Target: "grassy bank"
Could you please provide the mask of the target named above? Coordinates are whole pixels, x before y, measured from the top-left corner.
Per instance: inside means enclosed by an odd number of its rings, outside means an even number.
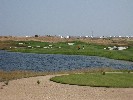
[[[133,70],[118,70],[110,68],[103,67],[105,68],[95,68],[81,69],[74,70],[68,71],[51,72],[40,72],[26,71],[16,71],[18,70],[14,71],[0,71],[0,82],[5,81],[13,80],[18,79],[32,77],[41,76],[50,75],[55,74],[53,75],[60,74],[68,74],[83,73],[98,73],[107,72],[111,72],[118,73],[116,72],[120,73],[118,72],[122,73],[120,72],[125,73],[133,73]]]
[[[49,73],[37,72],[23,71],[12,71],[8,72],[4,71],[0,71],[0,82],[5,81],[13,80],[18,79],[25,78],[39,76],[46,75]]]
[[[130,42],[129,46],[128,44],[128,49],[119,51],[117,50],[104,50],[104,48],[107,48],[109,46],[114,46],[112,45],[103,45],[88,43],[78,41],[74,41],[70,42],[75,44],[73,45],[68,45],[68,42],[64,42],[52,43],[46,42],[30,41],[21,41],[13,42],[13,41],[11,42],[12,46],[11,48],[8,47],[4,49],[15,52],[31,53],[48,54],[58,54],[75,55],[79,55],[96,56],[104,57],[108,58],[120,60],[133,61],[133,47]],[[24,44],[19,44],[20,42]]]
[[[53,75],[60,74],[68,74],[70,75],[58,76],[54,77],[50,79],[50,80],[55,82],[64,84],[79,85],[85,86],[102,87],[133,87],[133,73],[132,71],[122,70],[117,70],[105,68],[95,68],[97,69],[92,68],[94,69],[89,69],[75,70],[71,71],[53,72],[40,72],[22,71],[9,71],[11,72],[0,71],[0,82],[4,81],[6,85],[7,84],[12,80],[24,78],[25,78],[40,76],[50,75],[55,74]],[[77,74],[78,73],[80,74]]]
[[[84,73],[80,74],[74,74],[59,76],[54,77],[49,80],[59,83],[66,84],[75,85],[84,86],[99,87],[108,87],[123,88],[133,88],[133,74],[129,73],[131,74],[127,73],[103,73],[105,74],[101,73],[103,74],[99,73]]]

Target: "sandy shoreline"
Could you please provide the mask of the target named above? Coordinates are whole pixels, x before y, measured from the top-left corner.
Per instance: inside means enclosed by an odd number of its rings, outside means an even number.
[[[133,98],[133,88],[108,88],[98,87],[94,87],[78,86],[74,85],[60,84],[49,81],[50,78],[54,76],[55,75],[49,75],[45,76],[42,76],[26,78],[10,81],[8,85],[7,86],[3,86],[4,82],[0,82],[0,100],[132,100]],[[40,84],[37,84],[37,80],[41,81],[40,82]]]

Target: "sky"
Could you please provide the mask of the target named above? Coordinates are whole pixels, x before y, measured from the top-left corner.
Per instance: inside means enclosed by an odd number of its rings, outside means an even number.
[[[133,36],[133,0],[0,0],[0,36],[32,36],[36,35],[36,34],[41,36],[50,35],[59,35],[68,36],[66,35],[75,36],[91,36],[93,33],[93,36]]]

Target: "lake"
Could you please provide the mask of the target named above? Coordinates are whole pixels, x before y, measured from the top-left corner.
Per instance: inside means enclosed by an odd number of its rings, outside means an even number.
[[[123,61],[119,60],[115,60],[102,57],[91,56],[75,55],[70,55],[52,54],[39,54],[27,53],[9,52],[2,50],[0,50],[0,70],[9,71],[19,70],[36,71],[52,72],[53,71],[65,71],[79,69],[94,68],[107,67],[117,69],[124,69],[133,70],[133,62]]]

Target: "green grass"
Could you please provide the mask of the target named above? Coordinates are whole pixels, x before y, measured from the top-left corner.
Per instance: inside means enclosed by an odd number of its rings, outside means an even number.
[[[100,73],[85,73],[81,74],[74,74],[59,76],[54,77],[49,80],[59,83],[66,84],[75,85],[84,86],[99,87],[108,87],[123,88],[133,88],[133,75],[132,73],[128,74],[130,73],[107,73],[104,75],[103,75]]]
[[[128,49],[120,51],[115,50],[109,51],[111,50],[104,50],[103,48],[110,46],[108,45],[103,45],[93,44],[77,41],[73,41],[71,42],[76,43],[72,46],[68,45],[67,42],[50,43],[46,42],[30,41],[19,41],[15,42],[15,41],[11,43],[14,47],[19,47],[17,48],[10,48],[12,49],[6,48],[6,49],[10,51],[16,52],[31,53],[48,54],[58,54],[75,55],[82,55],[93,56],[97,56],[109,58],[113,59],[122,60],[133,61],[133,46],[130,44]],[[42,48],[47,46],[50,46],[48,45],[52,45],[52,48]],[[23,45],[19,45],[18,43],[20,42],[24,43]],[[28,48],[29,45],[33,47],[34,48]],[[80,49],[78,51],[78,47],[79,45]],[[40,46],[40,48],[35,47],[37,46]],[[84,50],[83,48],[84,45]],[[59,48],[60,47],[62,48]]]

